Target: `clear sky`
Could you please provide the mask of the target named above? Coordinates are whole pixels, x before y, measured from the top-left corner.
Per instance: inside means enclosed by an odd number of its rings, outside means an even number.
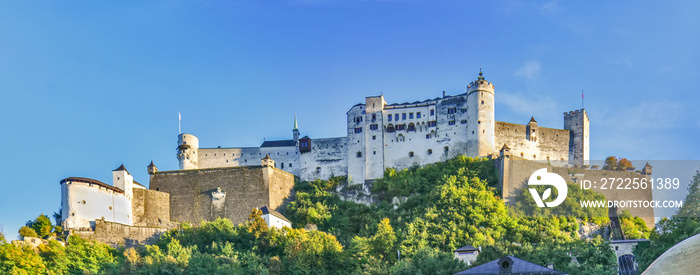
[[[563,128],[563,112],[581,108],[581,91],[585,90],[585,107],[591,119],[591,159],[615,155],[635,159],[698,160],[700,128],[698,105],[700,101],[700,4],[692,1],[345,1],[334,0],[226,1],[181,1],[0,1],[0,106],[1,134],[0,221],[8,238],[16,238],[20,226],[42,213],[50,215],[60,207],[60,180],[70,176],[90,177],[111,184],[111,171],[122,164],[143,184],[149,183],[146,167],[152,159],[160,170],[178,169],[175,153],[178,130],[178,112],[182,112],[182,130],[199,136],[201,147],[230,146],[259,146],[264,139],[290,139],[294,112],[298,114],[300,133],[314,138],[346,135],[346,111],[366,96],[383,94],[389,103],[421,100],[465,92],[466,85],[477,78],[479,67],[496,88],[496,120],[525,124],[533,115],[543,127]]]

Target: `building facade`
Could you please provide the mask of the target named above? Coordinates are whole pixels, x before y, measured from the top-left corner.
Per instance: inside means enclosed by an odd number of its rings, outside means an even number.
[[[468,84],[465,93],[449,96],[443,92],[442,97],[420,101],[388,104],[382,95],[365,97],[365,102],[352,106],[347,113],[347,133],[345,137],[325,138],[300,137],[295,116],[291,140],[266,141],[259,147],[209,148],[199,148],[199,138],[190,134],[179,134],[177,156],[181,170],[225,167],[256,166],[262,156],[268,155],[277,161],[276,168],[289,172],[304,181],[329,178],[335,176],[347,176],[350,183],[359,184],[381,178],[387,168],[400,169],[442,161],[460,155],[482,157],[491,155],[507,144],[514,154],[526,159],[559,161],[572,164],[585,164],[589,155],[589,119],[584,109],[564,113],[564,129],[539,127],[533,117],[526,125],[495,121],[495,85],[484,78],[480,71],[478,79]]]

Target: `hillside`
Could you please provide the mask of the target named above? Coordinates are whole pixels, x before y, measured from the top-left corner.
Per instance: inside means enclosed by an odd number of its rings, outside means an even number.
[[[77,273],[138,274],[221,274],[240,273],[263,274],[450,274],[468,268],[453,258],[452,250],[468,244],[482,249],[477,264],[493,260],[505,255],[511,255],[542,265],[554,261],[556,269],[574,274],[616,274],[616,261],[613,253],[600,237],[588,241],[580,239],[576,232],[582,219],[603,224],[608,220],[585,218],[512,218],[494,186],[497,180],[493,163],[489,160],[458,157],[448,161],[400,171],[387,170],[384,179],[375,181],[371,190],[380,202],[369,206],[342,200],[335,192],[344,192],[344,179],[338,178],[327,181],[301,182],[296,185],[296,197],[287,208],[286,215],[294,224],[294,229],[267,229],[258,212],[253,211],[245,224],[236,226],[229,221],[221,219],[196,226],[183,225],[182,229],[167,232],[156,244],[127,249],[111,249],[104,245],[85,241],[71,237],[65,248],[54,242],[39,246],[38,251],[7,244],[0,245],[0,272],[27,274],[42,273],[47,269],[53,274]],[[579,268],[569,267],[570,257],[566,255],[578,255]],[[580,193],[572,196],[597,196],[592,193]],[[393,205],[394,196],[402,203]]]

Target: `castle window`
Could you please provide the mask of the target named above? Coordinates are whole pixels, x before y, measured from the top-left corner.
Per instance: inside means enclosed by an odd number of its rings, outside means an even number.
[[[467,111],[467,109],[466,108],[462,108],[461,111],[462,113],[466,113]]]
[[[452,120],[448,122],[448,125],[455,125],[456,122],[453,120]]]
[[[456,113],[456,107],[451,107],[453,108],[448,108],[448,114],[452,114]]]
[[[394,116],[394,120],[397,121],[399,120],[399,114],[395,114]]]
[[[434,116],[434,109],[431,109],[430,112],[430,116]]]
[[[372,138],[372,140],[376,140],[376,135],[373,135]]]
[[[402,120],[406,120],[406,113],[402,113]]]
[[[414,113],[409,113],[409,119],[413,119],[414,117]]]
[[[478,124],[481,124],[481,121],[478,121]]]
[[[84,204],[85,206],[86,202],[85,199],[84,201],[83,199],[82,204]]]
[[[524,157],[524,153],[521,152],[520,155],[522,157]]]
[[[447,146],[445,146],[444,149],[445,154],[448,154],[449,150],[449,147]]]
[[[428,155],[431,155],[432,153],[432,149],[428,149],[427,152]]]
[[[412,151],[410,151],[408,155],[410,156],[408,157],[412,157],[410,158],[414,157],[414,152]]]
[[[187,144],[186,141],[183,141],[183,145],[186,145]]]
[[[416,114],[416,118],[421,118],[421,112],[417,112]]]
[[[281,169],[284,169],[284,163],[281,163]]]
[[[357,133],[361,133],[362,131],[362,127],[358,127],[354,129],[354,132]]]
[[[394,126],[391,124],[390,123],[387,127],[387,130],[386,131],[390,133],[395,131]]]
[[[427,134],[426,137],[426,139],[430,139],[430,134]]]
[[[371,129],[369,130],[376,130],[378,129],[378,125],[376,124],[370,124],[369,128]]]
[[[228,160],[226,160],[226,163],[228,163]]]
[[[481,102],[482,106],[484,103],[483,99]]]
[[[362,117],[360,116],[356,117],[355,118],[355,123],[359,123],[362,122]]]
[[[292,163],[289,163],[288,167],[289,165],[290,169],[292,167]]]
[[[533,159],[536,159],[536,155],[534,153],[533,155]]]
[[[396,125],[396,129],[397,131],[400,130],[404,130],[405,128],[405,124],[398,124],[400,125]]]
[[[392,121],[392,116],[390,113],[388,116],[388,121]]]
[[[428,127],[435,127],[436,125],[436,121],[429,121],[428,123]]]
[[[356,153],[356,157],[360,158],[361,156],[362,158],[362,153],[363,152],[359,151]]]
[[[376,114],[372,114],[372,121],[374,122],[376,119]]]
[[[475,134],[474,130],[473,132],[472,130],[472,134]]]
[[[373,151],[373,155],[376,155],[376,151]]]
[[[207,155],[209,154],[205,154],[205,158]]]
[[[410,123],[408,126],[408,130],[406,131],[416,131],[415,126],[413,123]]]
[[[461,124],[467,124],[467,120],[461,120]]]

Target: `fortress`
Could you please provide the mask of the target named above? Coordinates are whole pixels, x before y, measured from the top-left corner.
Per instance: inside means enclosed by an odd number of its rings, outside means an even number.
[[[365,97],[365,103],[353,105],[347,113],[347,135],[343,137],[323,138],[301,137],[295,116],[291,140],[266,141],[259,147],[199,148],[199,139],[191,134],[179,134],[177,158],[180,170],[258,165],[260,157],[268,155],[277,161],[277,167],[298,177],[303,181],[326,179],[335,176],[347,176],[350,184],[362,184],[382,177],[386,168],[404,169],[414,165],[423,165],[446,160],[458,155],[481,157],[498,153],[502,146],[507,145],[515,155],[525,159],[555,161],[578,165],[584,164],[589,158],[589,118],[584,109],[564,113],[564,129],[538,127],[537,121],[533,117],[526,125],[495,121],[495,85],[486,80],[481,72],[476,80],[468,84],[464,93],[452,96],[443,93],[442,97],[420,101],[388,104],[382,95]]]
[[[179,171],[159,171],[152,161],[147,169],[150,176],[149,189],[136,182],[123,165],[113,171],[113,186],[93,179],[72,177],[62,180],[62,225],[68,233],[117,245],[146,243],[181,222],[196,223],[224,217],[240,224],[245,221],[252,208],[264,209],[265,219],[279,227],[290,223],[283,215],[286,203],[294,198],[294,181],[309,181],[347,175],[349,184],[362,185],[365,196],[369,189],[364,185],[382,177],[386,168],[402,169],[443,161],[459,155],[494,158],[499,174],[499,186],[507,204],[525,185],[530,169],[546,167],[566,179],[586,178],[581,171],[588,168],[589,150],[589,117],[584,109],[565,112],[563,129],[539,127],[534,117],[524,124],[495,121],[495,86],[480,73],[476,80],[468,84],[464,93],[420,101],[388,104],[382,95],[365,97],[365,102],[352,106],[347,112],[347,134],[343,137],[320,138],[300,137],[296,116],[290,140],[265,141],[260,147],[200,148],[198,138],[191,134],[179,133],[177,151]],[[633,172],[624,171],[614,172],[592,170],[591,176],[609,176],[635,178],[651,176],[651,167],[647,165],[643,171]],[[653,208],[631,212],[653,224]],[[607,198],[624,199],[627,193],[611,190],[602,192]],[[635,196],[652,199],[650,190],[639,190]]]

